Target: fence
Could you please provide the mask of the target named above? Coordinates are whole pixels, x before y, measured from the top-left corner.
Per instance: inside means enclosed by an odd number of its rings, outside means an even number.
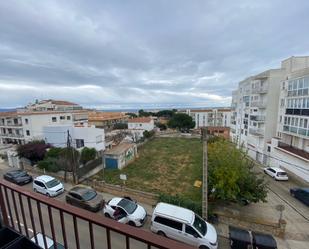
[[[77,170],[77,174],[78,178],[81,178],[88,174],[88,173],[97,167],[101,165],[102,165],[102,158],[101,156],[97,158],[88,162],[84,165],[83,166],[78,168]],[[103,170],[103,165],[102,168]]]
[[[54,242],[54,248],[57,249],[58,243],[62,243],[65,249],[69,247],[78,249],[83,248],[106,248],[108,249],[115,248],[127,249],[134,248],[190,249],[194,249],[192,247],[154,234],[149,231],[145,231],[141,229],[126,225],[100,215],[66,204],[54,199],[46,197],[36,193],[32,193],[20,187],[0,179],[0,212],[2,215],[4,225],[11,228],[28,237],[33,234],[41,233],[45,248],[47,248],[47,241],[46,236],[50,236]],[[37,236],[35,236],[35,243],[38,244]]]
[[[98,181],[94,179],[88,179],[84,181],[87,182],[85,183],[100,192],[105,192],[118,196],[129,196],[132,198],[137,200],[137,201],[151,205],[155,205],[158,201],[159,195],[142,191],[137,190],[125,187],[126,186],[121,186],[117,185],[109,184],[103,181]]]

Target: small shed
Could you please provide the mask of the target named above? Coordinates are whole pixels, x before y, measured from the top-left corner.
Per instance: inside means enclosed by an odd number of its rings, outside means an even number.
[[[105,152],[104,153],[103,157],[104,167],[107,169],[122,169],[135,159],[137,155],[137,148],[136,144],[132,143],[122,143]]]

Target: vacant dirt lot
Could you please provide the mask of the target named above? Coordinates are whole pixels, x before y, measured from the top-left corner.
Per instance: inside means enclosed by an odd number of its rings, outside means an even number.
[[[192,200],[198,201],[201,200],[201,189],[197,188],[193,186],[194,182],[202,179],[202,142],[198,139],[174,138],[155,138],[138,150],[139,158],[122,170],[105,170],[105,173],[101,172],[94,177],[101,180],[104,179],[107,183],[120,184],[122,183],[119,178],[119,174],[126,174],[128,179],[125,186],[140,190],[158,193],[163,193],[171,195],[178,194],[189,197]]]

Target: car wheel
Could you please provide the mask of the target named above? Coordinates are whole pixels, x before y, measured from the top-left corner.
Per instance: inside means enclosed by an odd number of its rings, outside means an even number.
[[[164,232],[160,231],[158,231],[157,234],[161,236],[166,237],[166,234]]]
[[[45,194],[47,195],[45,196],[50,197],[50,194],[48,193]]]
[[[203,245],[198,248],[200,249],[209,249],[209,247]]]
[[[35,188],[32,190],[36,193],[37,193],[37,189]]]
[[[136,226],[136,225],[133,221],[129,221],[128,225],[132,226]]]
[[[104,216],[108,218],[112,218],[111,217],[108,213],[104,213]]]

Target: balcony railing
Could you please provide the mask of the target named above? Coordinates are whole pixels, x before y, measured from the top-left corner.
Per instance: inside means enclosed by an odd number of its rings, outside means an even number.
[[[253,121],[260,122],[264,122],[265,120],[265,116],[263,115],[250,115],[250,120]]]
[[[29,192],[18,186],[0,179],[0,210],[2,214],[4,225],[13,229],[28,237],[39,232],[43,234],[44,247],[47,248],[46,236],[50,236],[55,243],[53,248],[57,249],[56,242],[63,244],[65,248],[75,248],[80,249],[89,248],[93,249],[98,248],[124,248],[128,249],[133,248],[159,248],[166,249],[170,248],[181,249],[194,249],[190,246],[152,233],[142,229],[119,223],[113,220],[61,202],[38,194]],[[36,243],[38,244],[37,237],[35,236]]]
[[[292,126],[286,125],[284,125],[283,128],[283,132],[287,132],[297,134],[302,136],[306,136],[309,137],[309,129],[306,129]]]
[[[249,134],[253,135],[254,136],[263,137],[264,135],[264,131],[263,129],[253,128],[249,128]]]
[[[6,134],[2,133],[1,132],[0,137],[13,138],[24,138],[24,135],[22,134],[14,134],[4,133]]]
[[[278,148],[280,148],[289,152],[303,158],[307,160],[309,160],[309,153],[305,151],[292,146],[284,143],[282,142],[278,142]]]
[[[256,88],[252,88],[252,89],[251,93],[254,94],[264,94],[268,92],[268,85],[264,85]]]
[[[255,102],[251,102],[251,107],[266,108],[266,103],[262,101],[259,101]]]

